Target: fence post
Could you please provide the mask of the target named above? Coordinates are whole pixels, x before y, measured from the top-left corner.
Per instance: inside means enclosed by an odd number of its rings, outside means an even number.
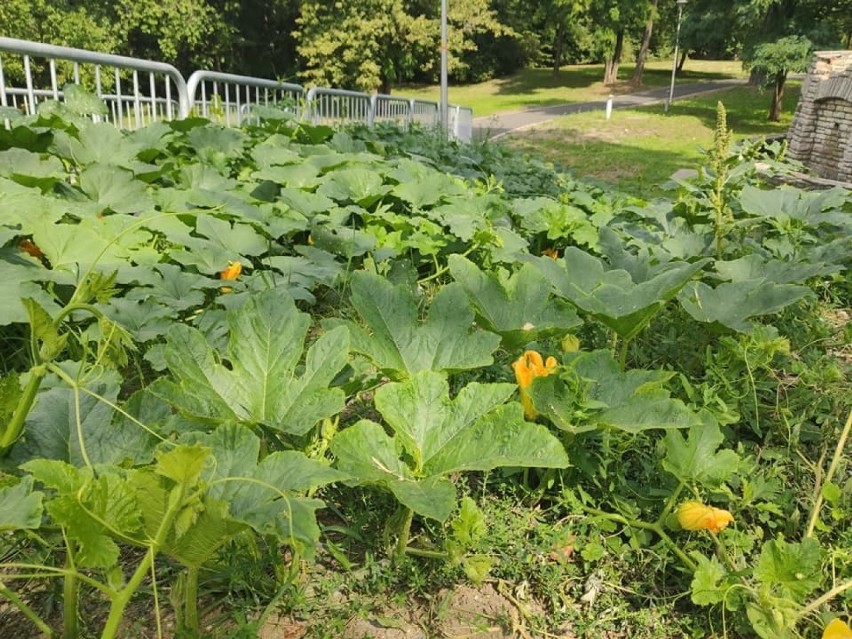
[[[373,93],[370,97],[368,107],[367,120],[367,124],[368,128],[373,128],[375,119],[375,116],[378,99],[378,93]]]

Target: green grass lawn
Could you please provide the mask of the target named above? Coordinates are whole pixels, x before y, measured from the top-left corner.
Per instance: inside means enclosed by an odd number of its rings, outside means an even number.
[[[503,137],[502,143],[563,166],[578,177],[597,180],[641,197],[649,198],[662,194],[661,186],[677,169],[698,167],[702,159],[701,149],[712,146],[717,101],[722,101],[728,113],[728,123],[737,139],[786,133],[799,97],[800,82],[790,82],[785,98],[785,110],[779,123],[767,121],[770,93],[749,87],[739,87],[674,102],[669,115],[664,114],[662,104],[632,109],[615,110],[610,121],[605,120],[603,112],[588,112],[560,117],[530,129]]]
[[[475,117],[487,116],[502,111],[510,111],[535,107],[597,100],[611,93],[616,94],[631,92],[638,88],[629,82],[635,67],[631,64],[621,64],[618,85],[603,86],[603,64],[590,65],[573,65],[562,67],[558,75],[554,75],[551,69],[525,69],[506,78],[500,78],[477,84],[448,87],[450,103],[473,107]],[[688,60],[682,72],[678,73],[678,82],[684,83],[727,78],[745,77],[741,63],[734,61],[712,61]],[[660,60],[648,62],[644,75],[644,87],[667,86],[671,76],[671,61]],[[438,101],[440,96],[439,86],[400,86],[395,89],[395,94]]]

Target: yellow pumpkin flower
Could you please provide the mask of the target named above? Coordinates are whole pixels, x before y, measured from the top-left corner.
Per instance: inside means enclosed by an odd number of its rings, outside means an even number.
[[[526,418],[534,421],[538,415],[527,390],[535,378],[547,376],[556,370],[557,362],[555,358],[551,356],[545,361],[537,351],[525,351],[521,357],[512,364],[519,390],[520,397]]]
[[[729,511],[706,505],[698,501],[687,501],[678,508],[677,515],[678,521],[683,529],[688,530],[706,530],[714,532],[719,532],[734,520],[732,515]]]
[[[826,626],[821,639],[852,639],[852,629],[849,625],[838,618],[835,618]]]
[[[236,262],[229,262],[227,267],[220,272],[219,275],[221,280],[236,280],[242,272],[242,265],[238,260]],[[233,288],[225,286],[227,287],[220,287],[220,291],[226,294],[232,292]]]
[[[236,280],[241,273],[242,269],[242,264],[238,261],[234,262],[229,262],[227,267],[220,272],[220,279],[225,280]]]
[[[547,249],[542,249],[541,253],[543,256],[547,256],[553,259],[553,260],[557,260],[559,256],[557,249],[553,248]]]

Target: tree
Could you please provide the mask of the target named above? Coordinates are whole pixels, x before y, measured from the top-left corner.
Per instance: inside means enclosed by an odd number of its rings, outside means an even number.
[[[517,35],[513,30],[501,22],[491,5],[491,0],[466,0],[462,2],[456,1],[450,3],[448,12],[449,32],[449,73],[458,81],[479,81],[493,77],[496,70],[488,44],[513,38]],[[436,10],[436,25],[439,14]],[[440,4],[436,2],[436,9]]]
[[[324,86],[348,87],[366,91],[380,90],[387,94],[395,82],[410,75],[416,67],[430,67],[435,62],[437,36],[433,22],[422,14],[416,17],[409,14],[402,0],[368,0],[356,3],[344,2],[329,3],[324,0],[304,0],[297,22],[298,28],[294,33],[302,65],[301,75],[307,82]]]
[[[769,111],[769,119],[775,121],[780,117],[784,89],[788,73],[806,70],[812,52],[815,47],[834,48],[839,45],[840,35],[837,23],[832,23],[831,17],[835,15],[836,5],[844,5],[847,10],[852,9],[852,0],[750,0],[737,9],[739,17],[747,19],[746,24],[754,24],[758,26],[744,32],[742,54],[744,65],[766,84],[773,87],[772,99]]]
[[[604,77],[604,84],[612,84],[616,82],[626,38],[630,34],[643,26],[649,0],[592,0],[590,7],[590,13],[595,29],[596,39],[603,54],[605,66]]]
[[[65,0],[3,0],[0,4],[0,33],[8,37],[112,53],[118,45],[119,39],[109,21],[88,7]],[[7,83],[14,85],[24,82],[23,64],[16,56],[3,60],[3,72]],[[31,62],[31,71],[39,84],[46,84],[50,79],[48,66],[35,59]],[[72,76],[72,66],[59,63],[57,67],[58,81],[61,86]]]
[[[648,16],[646,22],[641,44],[636,59],[636,64],[632,80],[635,85],[641,85],[643,76],[646,59],[650,48],[651,40],[653,33],[654,23],[657,16],[658,0],[652,0],[649,6]]]
[[[358,3],[330,2],[323,0],[304,0],[295,35],[302,69],[300,74],[307,82],[327,86],[347,86],[366,91],[378,90],[387,94],[395,83],[410,79],[416,74],[436,74],[439,55],[439,0],[367,0]],[[481,49],[499,38],[512,36],[514,32],[499,21],[488,0],[470,0],[451,4],[448,17],[450,23],[449,48],[449,72],[457,81],[481,80],[494,74],[495,66],[487,49],[480,54]]]
[[[199,67],[218,69],[231,64],[222,58],[232,32],[220,13],[206,0],[116,0],[112,5],[114,26],[121,37],[126,53],[131,56],[154,59],[170,63],[187,73]]]
[[[778,121],[780,117],[785,84],[789,72],[800,72],[806,70],[814,47],[807,37],[793,35],[781,38],[774,42],[761,43],[755,50],[750,63],[751,68],[767,79],[767,83],[771,84],[773,91],[772,101],[769,112],[769,120]]]
[[[207,0],[220,15],[222,23],[228,26],[218,47],[220,58],[216,65],[231,72],[254,76],[292,81],[295,75],[297,63],[296,43],[292,33],[301,10],[302,0],[242,0],[238,2],[231,0]]]
[[[118,39],[111,28],[110,21],[89,6],[68,0],[3,0],[0,4],[0,33],[8,37],[43,42],[51,44],[109,52],[117,43]]]

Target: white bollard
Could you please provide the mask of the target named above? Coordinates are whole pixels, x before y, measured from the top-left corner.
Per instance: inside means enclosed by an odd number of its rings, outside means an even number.
[[[610,120],[611,118],[613,106],[613,95],[610,95],[607,101],[606,106],[606,120]]]

